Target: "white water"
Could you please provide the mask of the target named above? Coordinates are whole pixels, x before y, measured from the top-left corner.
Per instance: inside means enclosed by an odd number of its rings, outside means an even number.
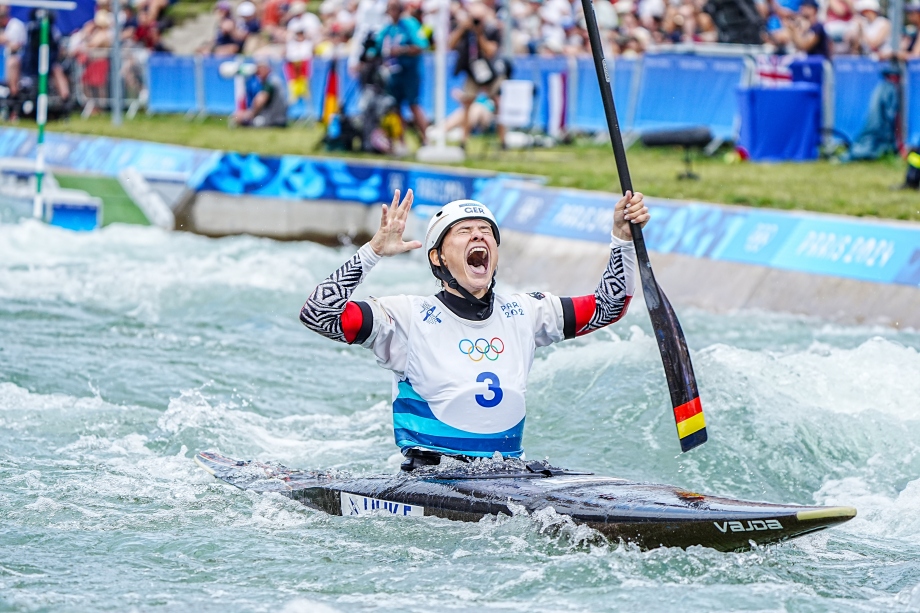
[[[296,315],[312,285],[348,258],[350,251],[242,237],[218,240],[117,225],[94,234],[73,234],[28,221],[0,227],[0,610],[214,610],[269,611],[432,610],[842,611],[920,611],[920,334],[883,328],[843,327],[806,319],[757,313],[724,316],[681,310],[709,424],[710,442],[689,454],[679,454],[663,373],[643,305],[637,303],[622,323],[588,337],[540,351],[531,376],[525,445],[530,457],[548,457],[559,465],[748,499],[857,506],[860,516],[845,525],[786,544],[741,554],[665,549],[647,552],[605,543],[551,513],[466,523],[386,517],[359,519],[326,516],[278,496],[249,494],[217,483],[190,461],[195,450],[209,449],[306,468],[338,468],[357,473],[393,472],[401,459],[393,443],[388,405],[389,379],[364,350],[338,345],[303,330]],[[430,275],[420,258],[386,260],[373,273],[361,295],[433,291]]]

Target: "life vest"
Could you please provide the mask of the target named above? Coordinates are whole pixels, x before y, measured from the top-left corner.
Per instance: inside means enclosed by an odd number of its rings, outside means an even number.
[[[396,371],[393,388],[393,418],[396,443],[402,449],[417,447],[447,454],[474,456],[491,456],[496,452],[513,457],[521,455],[525,415],[525,392],[536,347],[563,339],[562,314],[558,299],[547,294],[529,295],[496,295],[492,315],[484,321],[465,320],[457,316],[435,297],[400,296],[375,300],[393,320],[388,325],[400,330],[398,334],[379,333],[373,348],[381,364]]]

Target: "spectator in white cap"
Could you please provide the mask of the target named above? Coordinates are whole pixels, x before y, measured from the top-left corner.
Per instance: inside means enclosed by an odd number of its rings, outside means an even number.
[[[656,20],[660,20],[664,15],[666,7],[664,0],[640,0],[638,6],[638,14],[641,24],[650,31],[657,30],[657,25]]]
[[[891,57],[892,51],[890,44],[891,25],[889,20],[881,15],[881,9],[878,0],[857,0],[854,7],[855,11],[860,14],[860,19],[855,20],[855,27],[851,40],[854,47],[853,51],[879,59],[886,59]]]
[[[237,23],[237,28],[247,35],[260,33],[261,25],[257,13],[256,5],[248,0],[245,0],[238,5],[236,9]]]

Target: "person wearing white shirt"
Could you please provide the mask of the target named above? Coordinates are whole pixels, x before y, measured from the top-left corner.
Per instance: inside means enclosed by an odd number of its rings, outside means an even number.
[[[3,29],[0,39],[0,44],[5,50],[5,73],[11,96],[17,95],[19,90],[20,70],[20,60],[19,53],[26,42],[26,28],[22,21],[10,15],[10,5],[0,5],[0,25]]]

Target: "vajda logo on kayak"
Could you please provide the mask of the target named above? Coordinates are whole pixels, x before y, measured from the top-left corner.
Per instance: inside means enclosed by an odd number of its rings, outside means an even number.
[[[729,529],[733,532],[746,532],[770,530],[782,530],[783,528],[779,520],[755,520],[747,521],[747,526],[744,526],[742,522],[738,521],[713,522],[717,529],[726,534]]]

